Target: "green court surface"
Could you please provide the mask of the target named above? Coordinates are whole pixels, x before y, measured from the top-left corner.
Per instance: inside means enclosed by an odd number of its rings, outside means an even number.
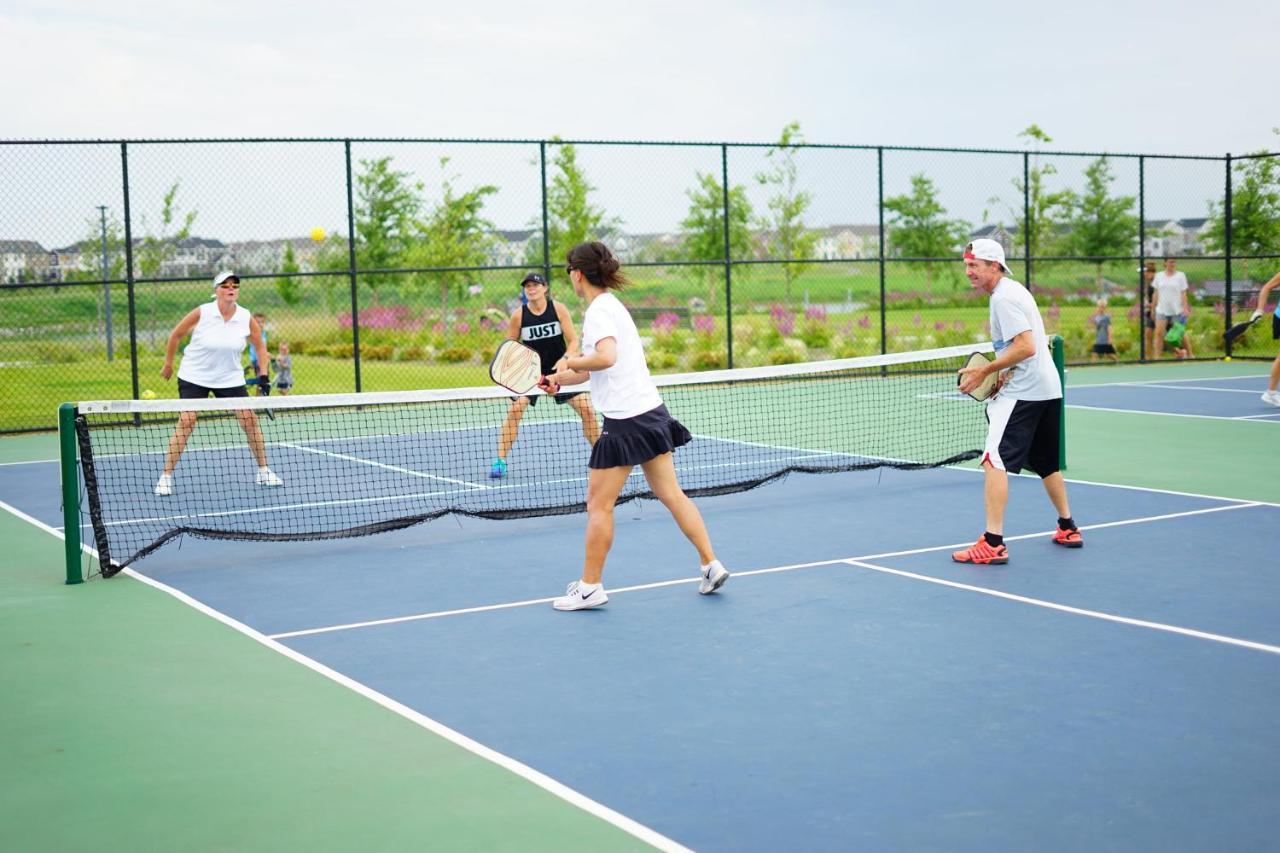
[[[646,842],[598,816],[192,607],[177,598],[128,576],[65,586],[61,539],[7,511],[0,511],[0,540],[6,544],[0,563],[0,745],[0,847],[14,851],[363,849],[620,850],[645,848]],[[1068,409],[1068,478],[1280,503],[1280,486],[1265,462],[1274,457],[1275,423]],[[1069,369],[1068,386],[1121,382],[1264,375],[1269,362],[1204,363]],[[0,463],[56,458],[57,436],[41,434],[0,439]]]

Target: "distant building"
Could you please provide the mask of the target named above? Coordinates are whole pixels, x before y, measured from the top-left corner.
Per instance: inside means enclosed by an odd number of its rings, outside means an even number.
[[[23,282],[36,282],[49,280],[51,261],[51,253],[46,250],[37,242],[28,240],[0,240],[0,282],[9,284]]]
[[[1007,254],[1011,254],[1016,240],[1016,234],[1001,224],[986,224],[970,232],[969,240],[984,239],[992,239],[999,243]]]
[[[832,225],[817,230],[817,238],[814,248],[814,257],[823,260],[858,259],[878,258],[880,250],[879,225]]]
[[[541,239],[541,229],[519,229],[517,230],[496,230],[493,234],[494,239],[486,251],[488,262],[495,266],[518,266],[526,264],[531,245],[536,238]]]
[[[1205,240],[1208,232],[1209,220],[1205,218],[1188,218],[1173,220],[1148,220],[1145,224],[1145,233],[1144,254],[1150,257],[1196,255],[1205,253]]]

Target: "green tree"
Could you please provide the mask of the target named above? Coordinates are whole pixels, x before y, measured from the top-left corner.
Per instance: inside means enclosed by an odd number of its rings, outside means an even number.
[[[596,240],[607,241],[620,227],[620,220],[609,216],[604,210],[591,202],[591,194],[595,189],[578,163],[575,145],[560,142],[560,137],[554,135],[550,141],[557,147],[551,163],[554,173],[547,190],[547,233],[550,249],[548,256],[553,267],[563,262],[569,250],[579,243]],[[528,244],[527,261],[532,265],[541,266],[543,262],[543,246],[539,232]],[[535,224],[540,228],[540,218]]]
[[[892,214],[887,226],[889,247],[906,257],[937,259],[954,257],[958,247],[965,242],[971,228],[967,222],[945,218],[946,210],[937,199],[937,191],[932,181],[924,173],[911,176],[911,193],[884,199],[884,209]],[[940,269],[955,269],[956,263],[942,260],[929,260],[924,262],[927,288],[932,289],[935,276]],[[959,286],[959,276],[952,276],[954,285]]]
[[[391,165],[393,158],[389,156],[375,160],[360,160],[362,172],[356,177],[355,222],[357,266],[369,270],[391,270],[402,266],[416,231],[415,224],[422,202],[420,194],[423,188],[423,183],[413,181],[409,173],[394,170]],[[391,273],[362,274],[362,279],[372,289],[376,303],[379,287],[393,279]]]
[[[1233,167],[1231,225],[1232,236],[1231,249],[1233,257],[1256,255],[1280,254],[1280,155],[1258,156],[1267,153],[1259,151],[1249,158],[1237,161]],[[1225,201],[1210,202],[1205,248],[1217,253],[1226,253],[1226,222]],[[1241,277],[1248,278],[1249,260],[1246,256],[1240,261]],[[1273,131],[1280,136],[1280,127]]]
[[[1103,155],[1091,163],[1085,171],[1086,185],[1082,196],[1073,196],[1067,245],[1069,253],[1090,258],[1131,254],[1135,247],[1138,234],[1138,218],[1133,212],[1136,199],[1132,196],[1110,197],[1110,186],[1115,180],[1108,158]],[[1095,285],[1101,293],[1104,261],[1095,261]]]
[[[282,276],[275,279],[275,287],[282,300],[289,306],[296,306],[302,299],[301,282],[291,275],[300,272],[300,268],[297,262],[293,246],[291,242],[286,241],[281,267]]]
[[[495,185],[483,185],[460,193],[454,186],[455,176],[445,175],[449,159],[443,156],[440,160],[442,196],[432,208],[425,220],[414,224],[418,237],[410,251],[412,266],[446,268],[483,266],[488,258],[487,251],[494,241],[494,225],[481,215],[487,197],[499,191]],[[448,331],[451,327],[448,310],[448,300],[451,292],[461,292],[472,274],[459,271],[444,271],[420,275],[427,276],[435,282],[439,290],[442,319]]]
[[[135,259],[141,279],[152,279],[152,294],[150,316],[150,344],[153,349],[157,346],[157,332],[160,321],[158,315],[159,296],[158,283],[154,281],[161,273],[164,263],[175,255],[178,241],[188,238],[198,212],[193,210],[182,213],[177,201],[179,182],[175,181],[163,197],[158,229],[152,227],[145,214],[141,218],[141,224],[145,234],[135,247]]]
[[[1017,135],[1034,149],[1027,172],[1026,180],[1015,178],[1011,182],[1018,194],[1013,204],[1004,204],[1014,224],[1014,246],[1025,255],[1052,254],[1059,248],[1063,220],[1069,213],[1074,199],[1070,190],[1050,190],[1046,179],[1058,173],[1053,163],[1041,163],[1042,146],[1052,142],[1052,138],[1034,123]],[[988,203],[1002,204],[1000,197],[992,197]]]
[[[804,223],[804,215],[812,202],[812,194],[798,189],[798,169],[794,155],[804,142],[799,122],[793,121],[784,127],[777,143],[767,151],[766,156],[772,164],[772,168],[755,176],[760,185],[774,188],[775,192],[767,202],[769,213],[758,219],[758,224],[765,232],[765,246],[770,257],[784,259],[781,265],[784,281],[784,298],[790,303],[793,282],[812,265],[805,260],[811,257],[819,235],[809,230]]]
[[[683,257],[688,260],[711,261],[725,261],[725,202],[723,187],[713,175],[697,173],[697,185],[685,192],[691,200],[689,209],[681,224]],[[729,188],[729,248],[732,259],[750,256],[752,248],[751,224],[753,213],[745,186],[737,185]],[[715,266],[702,265],[691,268],[694,275],[707,290],[709,307],[715,305],[723,285],[722,269]]]

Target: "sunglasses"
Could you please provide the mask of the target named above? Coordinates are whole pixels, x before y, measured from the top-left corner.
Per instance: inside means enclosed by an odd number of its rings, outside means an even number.
[[[566,265],[565,270],[566,274],[569,274],[576,270],[577,268],[571,265]]]
[[[241,285],[237,282],[233,282],[227,281],[219,285],[219,287],[230,289],[239,289]]]

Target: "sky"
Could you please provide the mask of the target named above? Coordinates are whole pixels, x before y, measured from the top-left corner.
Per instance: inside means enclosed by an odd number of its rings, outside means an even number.
[[[1216,155],[1280,148],[1280,123],[1279,3],[1247,0],[990,4],[722,0],[441,3],[388,1],[287,3],[251,0],[106,3],[75,0],[0,0],[0,75],[6,81],[0,140],[228,137],[373,137],[705,141],[770,142],[789,121],[799,121],[809,143],[1022,148],[1018,133],[1034,122],[1052,136],[1052,150]],[[1181,215],[1205,215],[1198,194],[1174,205]],[[978,216],[975,200],[963,204],[970,219]]]

